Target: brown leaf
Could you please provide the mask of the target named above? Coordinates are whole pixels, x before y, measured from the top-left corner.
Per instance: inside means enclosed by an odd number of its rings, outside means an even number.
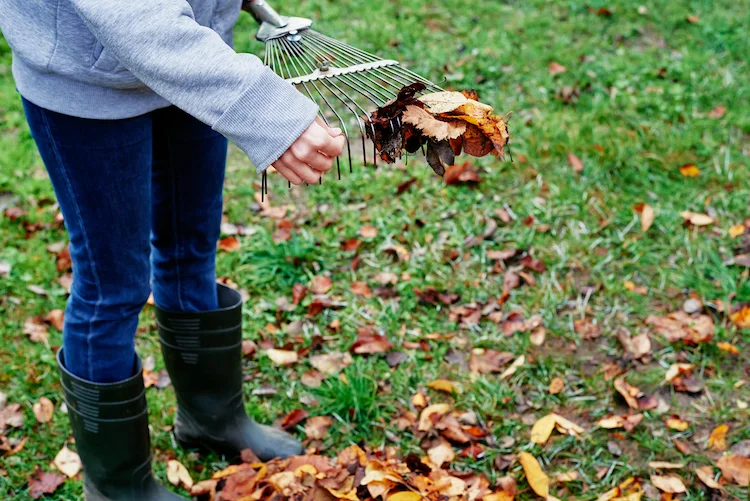
[[[536,494],[544,499],[548,499],[549,493],[549,479],[542,469],[537,459],[528,452],[523,451],[518,456],[518,462],[522,465],[527,481],[532,489]]]
[[[724,478],[738,485],[747,487],[750,483],[750,458],[745,457],[733,454],[729,454],[721,457],[717,462],[717,466],[721,471]]]
[[[579,157],[572,153],[568,153],[567,158],[568,158],[568,162],[572,168],[574,172],[579,173],[583,172],[584,166],[582,161]]]
[[[333,375],[341,371],[352,363],[352,358],[350,354],[346,352],[334,352],[325,354],[311,356],[309,360],[311,365],[325,375]]]
[[[563,378],[558,376],[553,379],[550,383],[549,388],[549,394],[555,395],[561,392],[564,388],[565,384]]]
[[[19,428],[23,426],[23,422],[24,416],[22,412],[20,404],[11,404],[4,407],[0,407],[0,435],[5,431],[6,427],[10,427]]]
[[[288,430],[292,428],[302,421],[306,419],[309,414],[307,410],[301,409],[295,409],[285,416],[281,422],[280,427],[285,430]]]
[[[37,403],[33,404],[33,412],[36,419],[40,423],[47,423],[51,421],[53,416],[54,410],[54,404],[46,397],[41,397]]]
[[[48,341],[48,326],[42,322],[42,320],[38,317],[33,317],[31,318],[27,318],[24,322],[23,331],[25,335],[27,335],[32,342],[47,343]]]
[[[707,226],[712,224],[716,222],[715,219],[705,214],[697,213],[689,211],[683,211],[679,213],[683,218],[687,222],[695,226]]]
[[[515,358],[514,354],[507,352],[501,352],[490,349],[476,348],[472,350],[469,362],[470,370],[472,374],[484,374],[500,372],[504,369],[507,364]]]
[[[297,352],[289,350],[273,349],[264,350],[266,354],[273,363],[277,365],[291,365],[297,362],[299,358]]]
[[[718,119],[722,119],[725,114],[727,109],[726,107],[722,105],[718,105],[709,112],[708,115],[709,118]]]
[[[744,329],[750,329],[750,305],[743,306],[738,312],[732,313],[730,317],[733,323],[738,327]]]
[[[310,289],[314,294],[324,294],[331,290],[332,286],[332,281],[330,277],[324,276],[317,276],[313,278],[312,283]]]
[[[439,468],[445,463],[449,463],[455,459],[455,453],[450,443],[442,439],[437,446],[430,448],[427,452],[431,462]]]
[[[588,318],[583,319],[578,319],[574,320],[574,328],[575,332],[581,335],[583,339],[595,339],[601,336],[602,331],[601,327],[598,323],[594,323]]]
[[[322,440],[325,438],[329,428],[333,425],[333,419],[328,416],[315,416],[307,419],[304,430],[307,437],[312,440]]]
[[[438,113],[431,110],[429,112],[424,109],[412,105],[406,107],[406,111],[403,113],[402,120],[404,123],[413,125],[425,135],[439,141],[450,139],[456,139],[462,136],[466,131],[467,126],[465,122],[454,120],[443,121],[436,119],[433,113]]]
[[[378,229],[370,225],[363,225],[359,230],[359,234],[362,238],[371,239],[377,237],[378,233]]]
[[[295,283],[293,287],[292,294],[292,303],[295,305],[299,304],[303,300],[306,295],[308,291],[307,287],[299,283]]]
[[[672,475],[658,476],[660,475],[651,475],[650,477],[651,483],[661,491],[672,494],[677,494],[687,492],[687,488],[679,477]]]
[[[635,211],[640,215],[640,219],[643,233],[645,232],[651,227],[653,223],[655,218],[655,214],[654,210],[650,205],[646,204],[637,204],[635,207]]]
[[[554,61],[549,64],[549,71],[550,75],[555,75],[566,72],[567,68],[564,66]]]
[[[398,277],[395,273],[389,272],[380,272],[376,274],[375,279],[379,284],[384,285],[390,284],[394,285],[398,283]]]
[[[474,183],[475,184],[480,182],[481,180],[474,166],[468,161],[460,165],[456,165],[448,166],[444,175],[445,184],[449,186],[453,185]]]
[[[361,241],[353,237],[341,243],[341,249],[345,252],[354,252],[358,250],[361,245]]]
[[[643,333],[633,337],[631,337],[629,332],[625,329],[618,329],[617,334],[620,341],[626,351],[632,355],[634,359],[638,359],[650,353],[651,349],[651,342],[647,333]]]
[[[45,321],[52,325],[55,329],[61,332],[63,331],[64,323],[64,311],[60,309],[56,309],[49,311],[45,318]]]
[[[700,170],[693,164],[686,164],[679,167],[679,170],[682,176],[687,177],[696,177],[700,175]]]
[[[57,489],[66,479],[66,477],[62,475],[54,473],[42,472],[37,466],[36,469],[28,480],[29,496],[33,499],[37,499],[46,494],[53,494]]]
[[[711,317],[704,315],[690,315],[682,311],[677,311],[662,317],[651,315],[647,318],[645,322],[653,327],[656,332],[664,336],[670,342],[682,341],[691,345],[708,342],[713,338],[714,332],[714,325]]]
[[[715,480],[714,476],[714,471],[713,467],[709,466],[704,466],[695,469],[696,476],[707,486],[712,489],[722,490],[721,485]]]
[[[356,354],[365,354],[384,353],[393,349],[393,346],[387,338],[379,333],[377,333],[373,327],[367,326],[358,329],[358,336],[354,343],[349,350]]]
[[[629,432],[643,420],[644,415],[640,413],[636,414],[620,415],[613,415],[600,419],[597,423],[599,426],[605,429],[610,429],[623,428]]]
[[[360,282],[356,281],[351,283],[351,292],[355,294],[363,297],[368,298],[372,297],[372,292],[369,286],[364,282]]]
[[[695,15],[690,15],[686,17],[686,21],[689,23],[694,24],[698,23],[700,20],[699,16]]]
[[[441,404],[435,404],[424,408],[420,414],[418,426],[418,431],[428,431],[432,429],[437,421],[445,414],[450,411],[450,405],[443,403]]]
[[[240,250],[241,246],[240,241],[235,236],[231,236],[220,240],[218,244],[218,249],[222,251],[229,252],[234,252]]]

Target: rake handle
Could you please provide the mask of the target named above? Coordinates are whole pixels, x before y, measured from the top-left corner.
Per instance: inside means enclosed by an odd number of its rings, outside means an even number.
[[[246,0],[242,8],[253,15],[253,16],[259,24],[268,23],[278,28],[285,27],[287,23],[282,16],[277,13],[265,0]]]

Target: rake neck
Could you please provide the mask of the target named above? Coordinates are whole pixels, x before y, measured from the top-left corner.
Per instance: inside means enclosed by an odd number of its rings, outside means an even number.
[[[259,24],[267,23],[277,28],[285,27],[288,23],[287,20],[280,15],[264,0],[249,0],[244,3],[243,9],[253,15],[253,16]]]

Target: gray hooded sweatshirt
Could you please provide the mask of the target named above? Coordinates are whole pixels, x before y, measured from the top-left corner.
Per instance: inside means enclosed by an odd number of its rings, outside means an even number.
[[[232,31],[241,9],[242,0],[0,0],[0,27],[13,52],[13,74],[19,93],[32,103],[55,112],[88,119],[120,119],[134,117],[173,104],[210,126],[241,148],[260,172],[276,161],[313,121],[318,110],[317,105],[275,74],[253,55],[236,53],[232,48]]]

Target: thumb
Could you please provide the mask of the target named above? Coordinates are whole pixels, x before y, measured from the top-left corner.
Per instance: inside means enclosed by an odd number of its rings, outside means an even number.
[[[329,135],[334,138],[341,136],[343,133],[341,129],[337,127],[333,128],[329,127],[320,117],[316,117],[316,121],[320,126],[324,128]]]

